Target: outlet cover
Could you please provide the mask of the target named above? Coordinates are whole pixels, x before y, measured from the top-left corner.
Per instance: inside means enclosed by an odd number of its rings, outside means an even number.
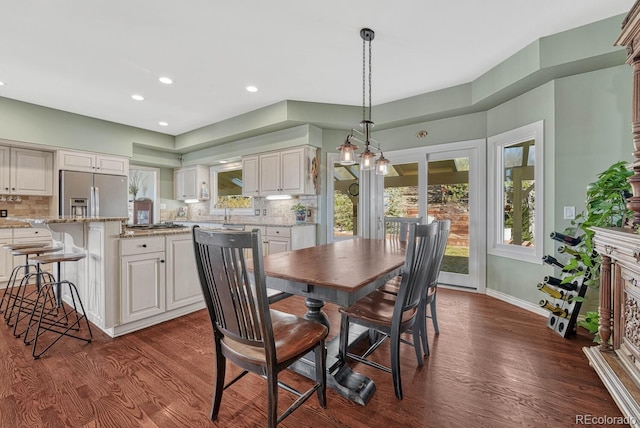
[[[568,219],[571,220],[575,219],[575,207],[573,206],[565,206],[564,209],[564,219]]]
[[[0,210],[0,217],[7,217],[8,215],[8,210],[4,209],[2,210]]]
[[[262,215],[265,216],[267,215],[267,209],[263,209]]]
[[[254,213],[256,217],[257,216],[260,216],[260,209],[255,209]]]

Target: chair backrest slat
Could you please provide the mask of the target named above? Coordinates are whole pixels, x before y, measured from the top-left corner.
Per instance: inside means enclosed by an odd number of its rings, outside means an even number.
[[[194,226],[193,233],[197,264],[201,285],[214,330],[219,332],[223,335],[248,345],[273,349],[273,342],[262,260],[262,241],[259,229],[251,232],[237,231],[223,231],[203,230]],[[248,263],[252,263],[255,285],[251,284]],[[248,261],[245,255],[245,250],[251,250],[252,258]]]
[[[397,240],[401,242],[406,242],[408,238],[409,232],[409,225],[415,223],[422,223],[422,216],[418,217],[384,217],[385,231],[385,238],[392,240]]]

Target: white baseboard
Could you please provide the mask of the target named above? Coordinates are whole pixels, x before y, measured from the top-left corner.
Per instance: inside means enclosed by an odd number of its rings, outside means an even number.
[[[486,291],[486,295],[504,301],[513,305],[534,313],[544,317],[549,317],[549,312],[539,306],[534,304],[501,292],[493,289],[487,288]]]

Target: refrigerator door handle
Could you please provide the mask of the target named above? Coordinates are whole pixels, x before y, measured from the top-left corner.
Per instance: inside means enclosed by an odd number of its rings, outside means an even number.
[[[95,194],[94,187],[92,186],[90,187],[89,188],[89,192],[88,211],[87,216],[90,217],[94,216],[95,208]]]
[[[94,194],[95,208],[94,213],[93,213],[95,217],[99,217],[100,215],[100,204],[99,189],[98,187],[94,187]]]

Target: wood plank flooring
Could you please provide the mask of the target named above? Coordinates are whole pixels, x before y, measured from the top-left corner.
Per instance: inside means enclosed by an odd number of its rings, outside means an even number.
[[[390,374],[351,362],[356,370],[373,378],[378,389],[367,407],[355,404],[328,390],[327,409],[321,409],[314,396],[283,422],[282,427],[567,427],[576,425],[576,415],[622,417],[620,412],[580,349],[591,344],[584,330],[575,339],[563,339],[545,327],[544,318],[484,295],[441,289],[438,297],[440,336],[435,336],[429,324],[430,355],[421,369],[417,367],[413,351],[409,346],[402,350],[403,401],[395,398]],[[225,391],[218,422],[208,420],[213,386],[213,353],[211,329],[206,310],[112,340],[95,328],[95,340],[89,345],[65,337],[37,361],[31,358],[31,349],[15,338],[4,324],[0,324],[0,427],[259,427],[265,425],[266,405],[265,382],[251,374]],[[305,313],[302,298],[292,297],[276,304],[276,308],[299,314]],[[327,305],[325,309],[332,323],[332,335],[337,333],[339,318],[335,305]],[[309,382],[292,373],[285,373],[285,382],[305,388]],[[378,362],[389,365],[388,344],[372,356]],[[280,390],[280,410],[284,409],[294,398]],[[227,376],[237,373],[237,368],[229,365]]]

